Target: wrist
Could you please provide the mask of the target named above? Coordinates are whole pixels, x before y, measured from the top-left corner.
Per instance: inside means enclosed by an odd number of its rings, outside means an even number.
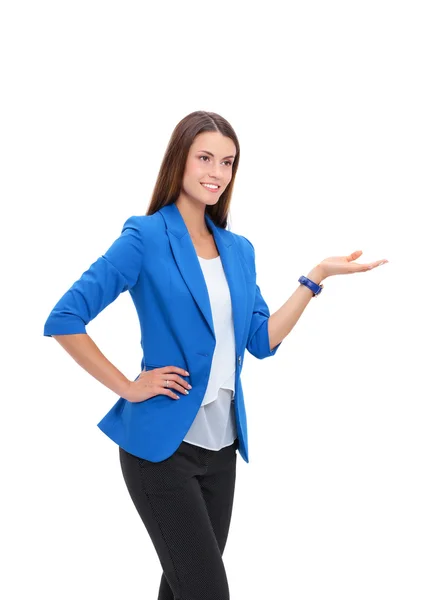
[[[312,269],[311,270],[307,275],[306,277],[318,285],[326,278],[320,265],[318,265]]]
[[[122,383],[120,387],[116,393],[121,397],[125,399],[126,399],[129,394],[130,388],[132,381],[126,378],[126,380]]]

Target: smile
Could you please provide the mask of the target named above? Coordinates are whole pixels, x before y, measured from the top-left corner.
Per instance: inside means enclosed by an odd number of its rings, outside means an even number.
[[[202,186],[208,189],[212,192],[217,192],[220,186],[213,184],[211,184],[201,183]]]

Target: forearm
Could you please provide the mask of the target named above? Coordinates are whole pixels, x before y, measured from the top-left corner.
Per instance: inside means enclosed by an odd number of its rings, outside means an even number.
[[[78,364],[96,379],[119,396],[123,397],[130,382],[103,354],[88,334],[67,334],[63,335],[52,335]]]
[[[299,286],[282,307],[281,307],[269,317],[268,324],[269,341],[271,350],[281,342],[290,332],[298,321],[307,305],[313,297],[313,292],[305,285],[299,283]],[[307,277],[319,285],[323,279],[319,268],[317,266],[308,273]]]

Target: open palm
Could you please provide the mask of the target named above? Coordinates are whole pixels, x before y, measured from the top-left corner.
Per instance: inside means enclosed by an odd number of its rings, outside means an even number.
[[[362,255],[362,250],[358,250],[347,256],[339,256],[329,257],[325,259],[319,264],[319,268],[323,271],[324,277],[328,277],[334,275],[354,273],[367,271],[375,267],[379,266],[388,262],[388,259],[383,259],[369,263],[362,264],[353,262]]]

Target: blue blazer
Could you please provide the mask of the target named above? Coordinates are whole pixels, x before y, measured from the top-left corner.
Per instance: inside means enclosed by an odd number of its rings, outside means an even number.
[[[160,462],[172,455],[183,440],[196,416],[206,391],[216,341],[208,292],[197,255],[181,213],[175,204],[169,204],[152,215],[132,216],[125,221],[120,235],[103,255],[98,258],[59,300],[45,321],[44,336],[87,333],[85,326],[124,291],[129,290],[139,317],[142,350],[141,371],[164,366],[178,366],[190,373],[184,377],[192,386],[190,393],[175,400],[161,393],[141,402],[133,403],[121,397],[97,425],[111,440],[130,453],[152,462]],[[269,309],[256,282],[255,249],[247,238],[220,227],[205,213],[206,222],[213,234],[229,287],[232,305],[236,352],[235,359],[235,410],[238,438],[238,452],[249,463],[247,425],[243,391],[240,378],[246,349],[259,360],[274,355],[282,342],[270,351],[268,332]]]

